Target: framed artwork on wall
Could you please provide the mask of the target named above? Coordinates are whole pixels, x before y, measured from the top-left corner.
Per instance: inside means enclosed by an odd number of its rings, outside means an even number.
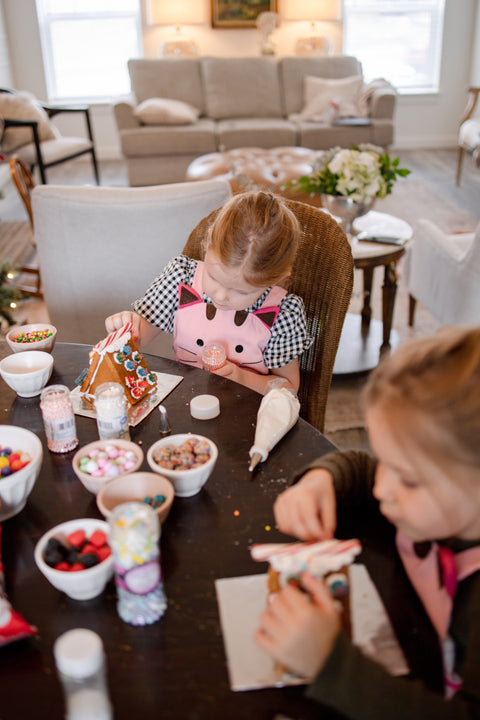
[[[211,6],[212,28],[243,28],[256,27],[256,20],[259,14],[263,12],[276,12],[277,8],[277,0],[211,0]]]

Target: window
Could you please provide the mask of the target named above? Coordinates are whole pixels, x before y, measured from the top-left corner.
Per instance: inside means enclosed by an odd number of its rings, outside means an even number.
[[[392,83],[400,93],[420,93],[437,92],[439,84],[444,7],[444,0],[344,0],[344,53],[356,56],[362,63],[366,82],[379,77],[384,77]]]
[[[36,0],[49,101],[90,100],[109,101],[112,97],[129,93],[130,87],[127,65],[128,58],[142,55],[141,34],[141,24],[139,0]]]

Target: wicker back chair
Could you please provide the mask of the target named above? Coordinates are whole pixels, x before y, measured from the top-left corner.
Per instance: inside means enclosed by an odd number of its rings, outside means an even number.
[[[350,301],[353,283],[353,260],[350,245],[341,227],[326,213],[315,207],[295,201],[285,200],[286,205],[295,213],[304,231],[291,275],[285,289],[303,298],[305,306],[308,332],[315,338],[312,346],[299,357],[301,381],[298,395],[301,403],[301,416],[319,430],[323,432],[326,407],[336,353],[346,312]],[[203,242],[208,229],[219,210],[215,210],[200,222],[192,232],[183,250],[184,254],[195,259],[204,259]]]
[[[36,245],[33,233],[33,215],[31,199],[31,194],[35,186],[33,178],[28,168],[22,160],[16,156],[9,157],[9,164],[11,176],[26,209],[32,231],[32,255],[31,262],[22,264],[18,269],[19,273],[28,277],[33,276],[31,279],[33,284],[18,282],[16,287],[20,290],[36,297],[43,298],[40,270],[38,264],[36,249]]]

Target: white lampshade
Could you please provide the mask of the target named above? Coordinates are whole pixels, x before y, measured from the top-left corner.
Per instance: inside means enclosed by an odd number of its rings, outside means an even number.
[[[327,20],[337,20],[341,18],[341,0],[283,0],[283,17],[287,20],[324,21]]]
[[[199,24],[205,22],[203,4],[197,0],[149,0],[147,4],[148,20],[150,25],[182,25]]]

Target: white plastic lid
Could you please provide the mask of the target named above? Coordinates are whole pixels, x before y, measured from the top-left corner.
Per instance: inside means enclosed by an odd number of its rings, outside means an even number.
[[[101,667],[103,663],[103,646],[101,638],[94,632],[88,629],[79,628],[68,631],[59,637],[54,644],[53,651],[57,668],[63,674],[71,677],[78,678],[85,677],[96,673]]]
[[[212,395],[204,394],[205,395],[200,395],[193,398],[190,403],[190,409],[192,417],[198,419],[211,419],[217,417],[220,413],[220,406],[218,398]]]

